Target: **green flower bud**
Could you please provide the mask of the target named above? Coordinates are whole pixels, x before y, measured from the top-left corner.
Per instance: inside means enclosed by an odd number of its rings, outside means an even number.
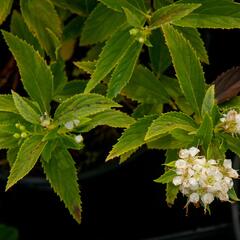
[[[14,133],[13,136],[13,137],[17,139],[21,137],[22,136],[18,133]]]
[[[25,131],[26,130],[25,126],[21,125],[20,125],[19,129],[22,131]]]
[[[22,132],[21,135],[22,138],[26,138],[28,135],[26,132]]]

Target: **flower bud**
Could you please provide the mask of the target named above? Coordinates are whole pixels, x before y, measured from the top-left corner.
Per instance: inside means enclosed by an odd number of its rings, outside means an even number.
[[[18,133],[14,133],[13,136],[13,137],[17,139],[21,137],[22,136]]]
[[[199,198],[199,194],[195,193],[191,193],[193,194],[190,194],[189,199],[190,202],[195,203],[195,204],[199,202],[200,196]]]
[[[66,129],[71,130],[74,128],[74,122],[73,121],[69,121],[67,122],[66,122],[64,126],[65,126]]]
[[[75,140],[77,143],[81,143],[83,140],[83,138],[81,134],[75,136]]]
[[[22,138],[26,138],[28,135],[26,132],[22,132],[21,135]]]

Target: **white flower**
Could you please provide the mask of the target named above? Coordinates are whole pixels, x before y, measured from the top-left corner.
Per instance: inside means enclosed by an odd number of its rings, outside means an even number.
[[[234,110],[230,110],[227,114],[223,114],[223,116],[224,117],[220,118],[221,123],[222,121],[222,126],[225,131],[229,133],[236,134],[240,134],[240,114],[238,113]]]
[[[229,159],[225,159],[223,163],[223,166],[227,169],[232,168],[232,161]]]
[[[190,193],[189,200],[190,202],[194,203],[198,203],[200,198],[199,194],[197,193],[192,193],[191,195]]]
[[[203,205],[206,211],[206,207],[214,201],[214,198],[218,198],[222,201],[229,201],[228,191],[233,187],[233,178],[238,178],[238,172],[232,168],[232,163],[230,159],[225,159],[222,164],[214,159],[207,160],[204,156],[198,156],[199,150],[194,147],[188,149],[184,149],[180,150],[179,155],[180,159],[176,160],[174,167],[174,169],[177,175],[173,179],[173,184],[178,187],[180,192],[184,195],[188,197],[188,203],[193,203],[195,204],[199,202]],[[228,116],[231,118],[233,116]]]
[[[187,158],[196,156],[200,151],[200,150],[194,147],[192,147],[188,149],[181,149],[179,152],[179,157],[183,159],[187,159]]]
[[[239,177],[238,172],[234,169],[228,169],[227,171],[228,177],[233,178],[238,178]]]
[[[192,177],[195,173],[196,172],[192,169],[190,168],[189,167],[187,172],[190,177]]]
[[[189,181],[189,185],[191,186],[189,186],[191,190],[197,190],[199,187],[198,181],[194,178],[191,178],[187,181]]]
[[[199,149],[195,147],[191,147],[189,150],[190,155],[193,157],[197,155],[200,151]]]
[[[208,164],[211,165],[216,165],[217,164],[216,160],[212,159],[210,159],[209,161],[208,159]]]
[[[81,143],[83,140],[83,138],[81,134],[75,136],[75,140],[77,143]]]
[[[67,122],[66,122],[64,126],[65,126],[66,129],[71,130],[74,128],[74,122],[73,121],[69,121]]]
[[[233,186],[233,182],[232,178],[227,177],[224,177],[223,181],[224,179],[224,181],[227,185],[230,190]]]
[[[187,167],[188,164],[187,163],[185,160],[180,159],[175,162],[175,167],[177,168],[181,168],[179,169],[183,168],[183,169]]]
[[[181,176],[177,176],[173,178],[173,183],[176,187],[177,186],[182,184],[182,177]]]
[[[214,198],[214,195],[211,193],[205,193],[205,194],[201,196],[201,199],[203,203],[205,206],[208,205],[213,202]]]
[[[205,165],[206,164],[206,160],[205,157],[198,157],[200,158],[196,158],[194,162],[195,163],[194,166],[197,164],[201,165]]]

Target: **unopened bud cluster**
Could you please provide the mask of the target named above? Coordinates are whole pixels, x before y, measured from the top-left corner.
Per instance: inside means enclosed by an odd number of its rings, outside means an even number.
[[[147,45],[148,46],[152,46],[148,39],[148,38],[151,33],[151,31],[147,28],[139,29],[141,28],[133,28],[129,31],[130,35],[134,36],[137,41],[143,44],[143,43]]]
[[[205,209],[213,202],[214,198],[218,198],[222,201],[229,201],[228,191],[233,187],[233,179],[238,178],[238,172],[232,168],[232,163],[230,159],[225,159],[222,164],[213,159],[208,160],[203,156],[198,156],[199,149],[192,147],[189,149],[184,149],[180,150],[179,155],[179,159],[175,163],[175,171],[177,175],[173,179],[173,183],[175,186],[179,186],[179,189],[182,194],[188,197],[188,203],[192,203],[196,205],[202,204]]]
[[[46,128],[51,124],[51,120],[52,120],[48,115],[46,112],[40,117],[40,122],[41,126],[45,127]]]
[[[66,129],[70,131],[79,126],[80,122],[78,119],[74,119],[74,120],[66,122],[64,125]],[[74,138],[75,142],[79,144],[82,142],[83,142],[83,138],[81,134],[77,134],[79,135],[75,135]]]
[[[21,125],[23,124],[17,123],[16,122],[15,126],[18,130],[19,128],[19,132],[14,133],[13,136],[13,137],[18,139],[19,138],[27,138],[29,136],[28,132],[25,127],[26,126]]]
[[[231,110],[226,113],[228,114],[223,114],[223,116],[220,120],[221,122],[221,126],[224,130],[225,132],[233,134],[240,134],[240,114],[238,113],[234,110]]]

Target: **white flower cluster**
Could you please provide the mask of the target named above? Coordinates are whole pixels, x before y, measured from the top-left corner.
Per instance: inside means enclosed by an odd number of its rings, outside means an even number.
[[[215,159],[208,160],[203,156],[198,156],[199,149],[192,147],[189,149],[184,149],[180,150],[179,154],[179,158],[175,163],[175,170],[177,175],[173,179],[173,183],[175,186],[179,186],[179,189],[182,194],[188,197],[188,203],[192,203],[197,204],[201,203],[205,208],[213,201],[215,197],[223,201],[229,201],[228,191],[233,187],[233,178],[238,178],[238,172],[232,168],[232,164],[231,160],[227,159],[223,160],[223,164],[219,164]]]
[[[231,133],[234,134],[240,134],[240,114],[238,113],[234,110],[229,110],[227,114],[223,114],[223,117],[219,120],[222,122],[222,126],[225,132]]]

